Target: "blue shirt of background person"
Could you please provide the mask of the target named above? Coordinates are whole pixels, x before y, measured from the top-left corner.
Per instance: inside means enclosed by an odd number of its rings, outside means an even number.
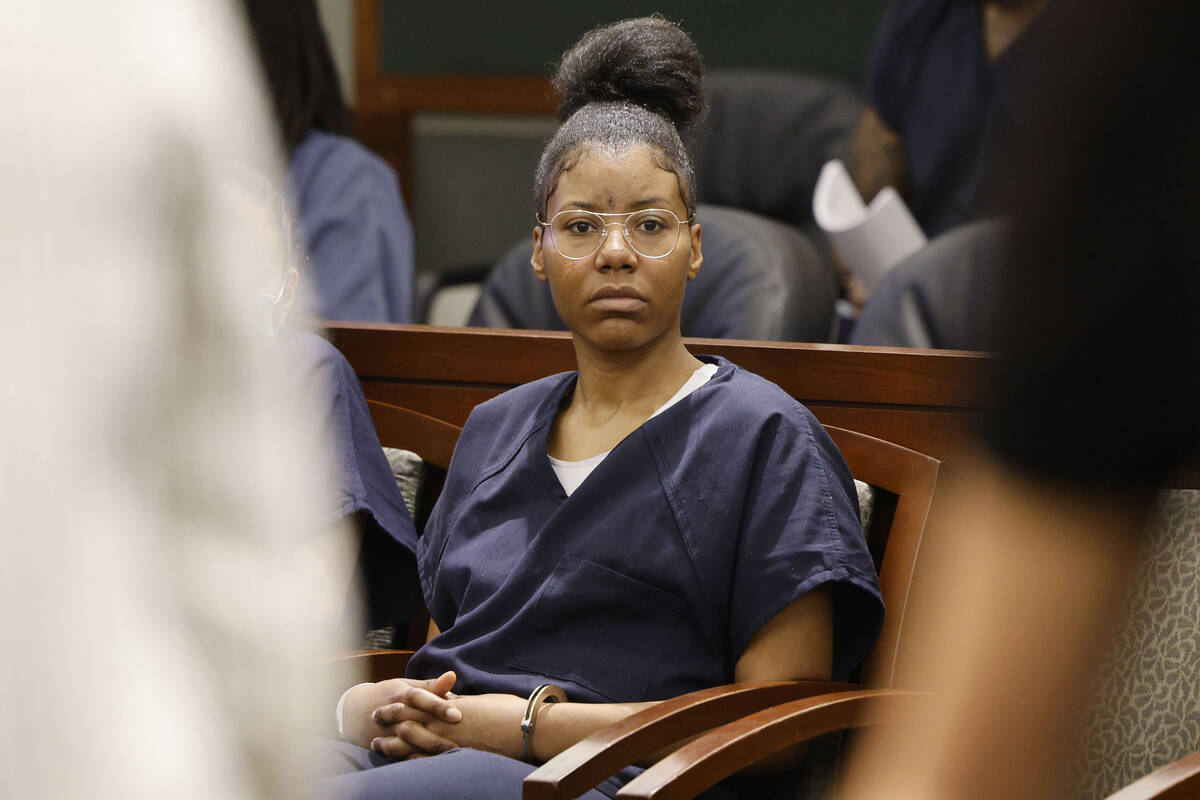
[[[288,173],[322,316],[327,319],[405,323],[411,321],[414,278],[414,254],[413,233],[395,172],[381,159],[353,139],[313,129],[293,148]]]
[[[313,0],[243,0],[243,7],[258,50],[289,163],[290,187],[310,261],[318,311],[324,319],[407,323],[411,321],[414,285],[414,249],[412,228],[394,171],[380,158],[350,138],[350,117],[341,93],[330,50]]]

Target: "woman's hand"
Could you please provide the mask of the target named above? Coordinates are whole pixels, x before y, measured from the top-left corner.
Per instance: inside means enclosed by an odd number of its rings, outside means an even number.
[[[520,760],[524,757],[520,724],[526,701],[514,695],[496,694],[451,697],[448,701],[437,699],[459,713],[458,721],[452,721],[450,713],[436,713],[428,691],[417,690],[411,701],[394,703],[377,709],[373,717],[379,726],[393,728],[394,735],[377,737],[370,745],[374,751],[394,759],[402,759],[437,754],[456,747],[466,747],[493,752]]]
[[[394,709],[388,718],[396,715],[396,706],[403,706],[407,711],[407,718],[423,721],[441,720],[454,725],[461,717],[461,712],[451,706],[449,700],[456,697],[450,690],[456,681],[456,673],[449,671],[434,679],[416,680],[401,678],[356,686],[347,693],[342,712],[343,730],[347,741],[365,748],[371,748],[373,740],[395,736],[394,723],[387,723],[376,716],[381,707]]]

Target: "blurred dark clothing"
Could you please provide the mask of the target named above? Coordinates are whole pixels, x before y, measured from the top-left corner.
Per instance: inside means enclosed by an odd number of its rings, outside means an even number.
[[[417,533],[377,436],[357,376],[348,361],[330,342],[308,332],[284,334],[277,343],[278,352],[286,367],[286,379],[309,397],[322,397],[328,403],[318,410],[337,459],[332,508],[328,511],[330,523],[350,517],[362,530],[362,543],[356,568],[365,588],[367,628],[379,628],[407,621],[421,602],[415,559]],[[326,442],[323,452],[330,450]]]
[[[869,72],[869,101],[884,123],[901,137],[913,194],[912,212],[929,238],[970,219],[983,168],[988,127],[996,106],[1003,100],[1008,65],[1022,47],[1024,35],[1006,49],[994,63],[989,61],[984,38],[984,22],[980,3],[957,0],[896,0],[886,11],[876,31]]]
[[[996,454],[1026,472],[1086,487],[1143,492],[1165,485],[1200,452],[1200,259],[1195,233],[1200,216],[1200,150],[1200,109],[1192,100],[1200,61],[1193,37],[1200,28],[1200,11],[1194,3],[1093,3],[1080,0],[1054,0],[1029,32],[1020,60],[1013,60],[1013,103],[999,121],[983,212],[1011,214],[1015,220],[1013,247],[991,306],[1001,360],[991,392],[984,437]],[[1087,20],[1087,41],[1081,41],[1080,20]]]
[[[414,286],[414,242],[412,228],[394,171],[379,157],[351,138],[313,130],[294,148],[289,166],[289,179],[316,290],[318,310],[324,319],[336,320],[407,323],[411,321]]]

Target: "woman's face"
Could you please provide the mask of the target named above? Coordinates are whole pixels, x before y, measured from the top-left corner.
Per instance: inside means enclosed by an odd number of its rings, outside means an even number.
[[[547,202],[546,221],[565,210],[577,209],[604,214],[623,214],[650,208],[670,210],[683,222],[675,248],[663,257],[649,258],[632,249],[619,224],[623,217],[603,217],[610,224],[597,251],[588,257],[572,260],[561,255],[553,242],[552,229],[541,225],[534,228],[534,249],[531,262],[538,278],[549,283],[556,309],[568,328],[578,337],[601,349],[632,350],[660,340],[665,336],[679,336],[680,311],[687,281],[696,277],[702,262],[700,225],[686,226],[687,212],[675,173],[655,165],[651,149],[640,145],[617,155],[596,151],[586,152],[573,167],[563,172]]]

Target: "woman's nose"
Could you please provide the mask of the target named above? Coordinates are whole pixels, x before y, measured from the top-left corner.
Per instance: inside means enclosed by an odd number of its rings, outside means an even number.
[[[636,255],[632,250],[626,237],[624,227],[619,224],[611,224],[606,227],[603,240],[596,256],[596,264],[597,268],[634,269],[636,265]]]

